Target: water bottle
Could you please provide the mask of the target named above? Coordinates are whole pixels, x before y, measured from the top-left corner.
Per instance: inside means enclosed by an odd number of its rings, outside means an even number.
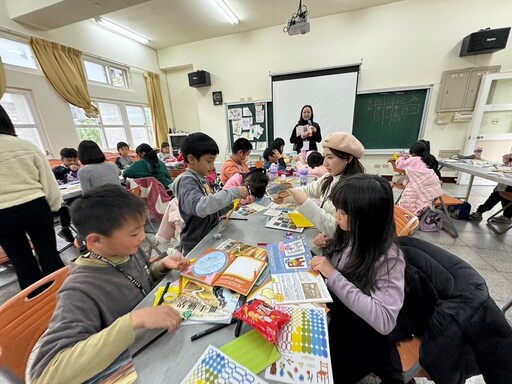
[[[269,177],[270,181],[276,181],[278,176],[278,166],[276,163],[272,163],[270,166],[269,171]]]
[[[299,171],[299,177],[300,185],[303,186],[307,184],[308,178],[308,169],[306,168],[304,168]]]

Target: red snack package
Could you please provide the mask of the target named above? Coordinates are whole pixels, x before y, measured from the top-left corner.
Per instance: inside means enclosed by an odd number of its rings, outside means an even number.
[[[255,299],[245,304],[233,313],[235,317],[249,324],[267,339],[270,343],[275,343],[281,329],[292,318],[287,314],[275,309],[271,306],[261,300]]]

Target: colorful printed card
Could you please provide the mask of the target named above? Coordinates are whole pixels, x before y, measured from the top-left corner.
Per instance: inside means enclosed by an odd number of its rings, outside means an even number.
[[[267,382],[260,378],[243,366],[234,361],[214,346],[209,345],[187,375],[181,382],[181,384],[223,384],[245,384],[249,383],[264,384]]]
[[[266,223],[265,227],[269,228],[282,230],[301,233],[303,232],[304,228],[297,228],[296,226],[288,215],[283,215],[276,217],[271,217],[271,219]]]
[[[290,315],[292,319],[282,329],[277,342],[278,349],[281,354],[280,359],[267,368],[265,375],[266,379],[284,383],[318,383],[327,384],[334,383],[330,358],[328,332],[326,314],[322,309],[305,308],[297,306],[278,306],[275,308]]]
[[[312,254],[301,237],[283,240],[277,243],[267,245],[268,257],[268,262],[270,267],[270,271],[272,275],[280,273],[288,273],[306,271],[310,271],[310,263],[312,258]]]

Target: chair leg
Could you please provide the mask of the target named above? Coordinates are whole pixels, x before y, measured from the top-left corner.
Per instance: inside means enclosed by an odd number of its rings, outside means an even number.
[[[157,232],[157,230],[155,228],[153,222],[152,224],[151,216],[147,211],[146,213],[147,221],[149,224],[151,228],[151,233],[156,234]]]
[[[450,234],[454,238],[458,237],[458,233],[456,229],[455,225],[448,211],[443,199],[440,195],[439,199],[442,209],[446,217],[446,222],[447,222],[451,223],[448,225],[452,228],[447,228],[445,227],[447,226],[443,225],[443,229]]]
[[[501,228],[491,221],[492,219],[509,207],[512,206],[512,200],[511,202],[488,218],[486,223],[494,233],[498,234],[502,234],[506,232],[510,229],[512,228],[512,224],[504,228]]]

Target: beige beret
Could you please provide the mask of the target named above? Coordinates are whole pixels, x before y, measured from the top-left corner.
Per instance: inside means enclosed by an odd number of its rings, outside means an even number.
[[[348,133],[342,132],[336,132],[328,135],[321,144],[324,147],[326,147],[347,153],[359,159],[364,155],[364,148],[360,141],[352,135]]]

